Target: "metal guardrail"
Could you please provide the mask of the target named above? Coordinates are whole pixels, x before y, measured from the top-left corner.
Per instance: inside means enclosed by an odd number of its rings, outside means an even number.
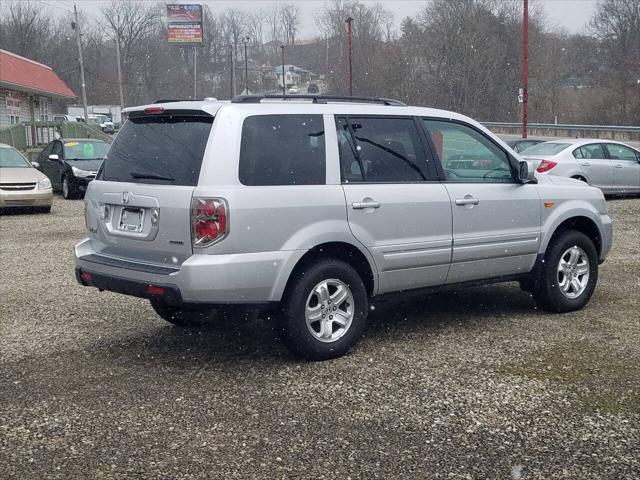
[[[567,124],[537,123],[529,123],[528,128],[550,129],[565,130],[590,131],[605,131],[631,133],[640,133],[640,126],[624,126],[602,125],[589,125]],[[521,128],[521,123],[492,122],[480,122],[487,127]]]

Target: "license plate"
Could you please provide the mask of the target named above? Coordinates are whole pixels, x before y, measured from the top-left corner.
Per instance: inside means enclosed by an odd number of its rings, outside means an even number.
[[[121,213],[119,225],[119,230],[123,231],[132,232],[142,232],[143,226],[144,214],[144,210],[139,208],[123,208]]]

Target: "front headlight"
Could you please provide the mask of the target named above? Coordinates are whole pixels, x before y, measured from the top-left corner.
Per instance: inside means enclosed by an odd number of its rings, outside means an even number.
[[[53,188],[52,187],[51,182],[49,178],[46,178],[38,182],[38,189],[44,190]]]
[[[90,176],[94,175],[93,174],[93,172],[86,171],[75,167],[72,167],[73,176],[82,178]]]

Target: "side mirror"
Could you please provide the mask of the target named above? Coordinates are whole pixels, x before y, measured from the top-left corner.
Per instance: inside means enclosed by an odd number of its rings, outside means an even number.
[[[40,168],[40,164],[38,162],[34,161],[32,161],[31,164],[34,168],[38,169]]]
[[[55,154],[50,154],[48,158],[53,161],[59,161],[59,155]]]
[[[537,180],[535,176],[535,170],[532,166],[528,161],[519,161],[519,178],[520,182],[524,184],[529,183],[537,183]]]

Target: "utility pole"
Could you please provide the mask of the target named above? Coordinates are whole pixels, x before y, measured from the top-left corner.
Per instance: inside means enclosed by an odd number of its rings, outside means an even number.
[[[117,63],[118,79],[119,93],[120,105],[121,109],[124,108],[124,98],[122,80],[121,64],[120,47],[119,36],[119,32],[116,32],[115,38],[116,48]]]
[[[76,6],[74,3],[74,22],[72,22],[72,28],[75,30],[78,50],[79,59],[81,76],[81,86],[83,105],[85,122],[88,122],[88,113],[86,91],[85,77],[84,68],[82,48],[80,27],[78,21],[78,15]]]
[[[347,25],[348,45],[348,53],[349,75],[349,96],[353,96],[353,76],[352,53],[352,26],[353,18],[349,16],[346,20]]]
[[[193,99],[196,100],[197,98],[197,47],[193,46],[193,56],[194,66],[193,70],[194,84],[194,90]]]
[[[522,50],[523,57],[522,70],[522,127],[521,134],[522,138],[527,138],[527,125],[528,103],[528,0],[524,0],[523,9],[523,23],[522,27],[523,31],[522,33],[523,37]]]
[[[232,98],[234,97],[236,93],[235,76],[235,67],[236,69],[235,63],[236,59],[235,58],[235,46],[231,46],[231,84]]]
[[[248,66],[247,47],[249,39],[249,37],[248,36],[243,38],[244,48],[245,71],[245,94],[249,95],[248,84]]]
[[[285,47],[286,46],[282,45],[280,47],[281,51],[282,69],[282,84],[283,96],[286,96],[286,92],[285,71]]]

